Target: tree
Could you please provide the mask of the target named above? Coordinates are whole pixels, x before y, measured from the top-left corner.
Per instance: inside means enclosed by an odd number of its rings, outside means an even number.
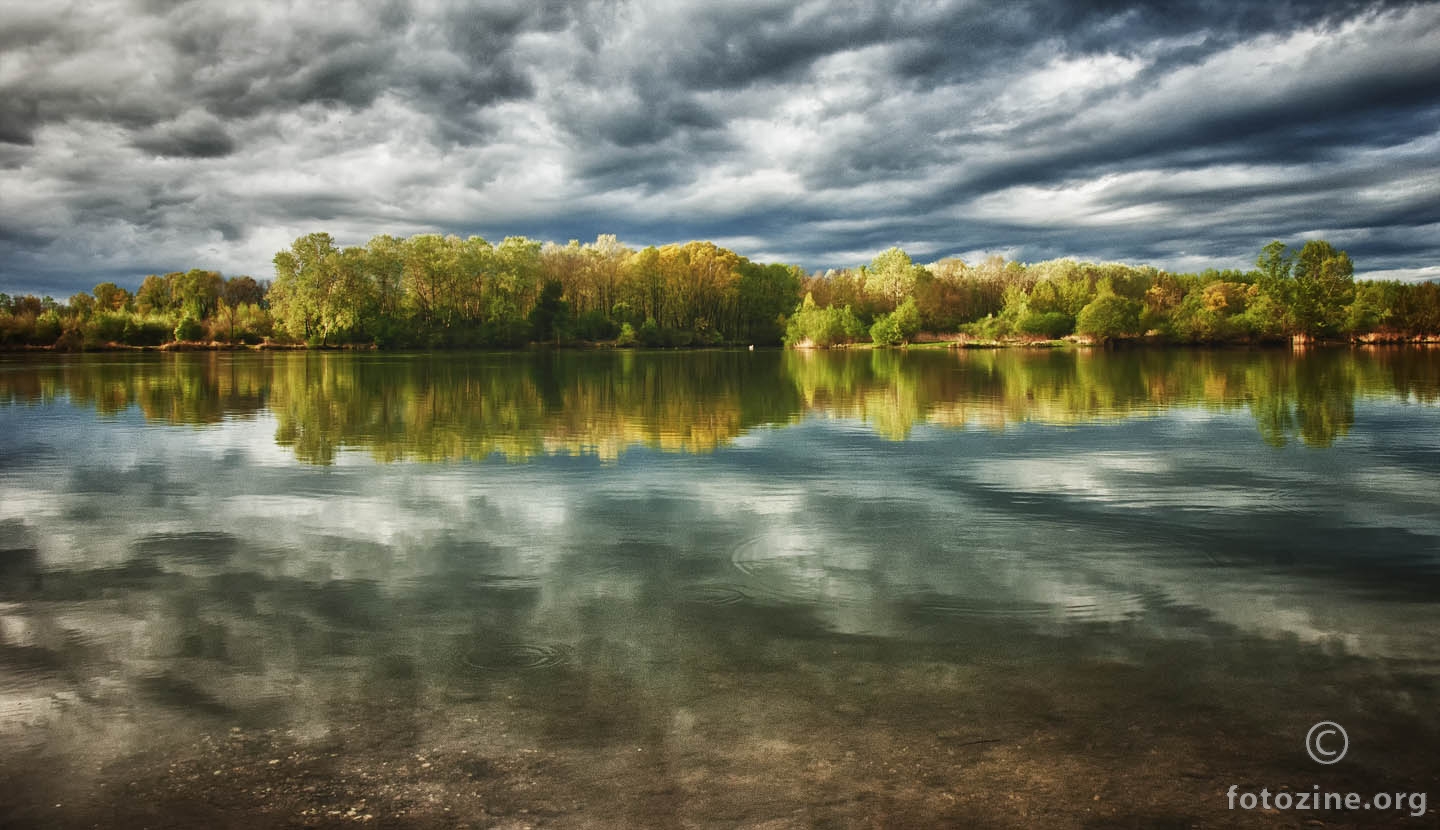
[[[142,314],[157,312],[163,313],[172,310],[171,283],[164,278],[157,275],[147,275],[135,294],[135,306],[137,311]]]
[[[1270,337],[1286,333],[1293,324],[1291,309],[1294,302],[1295,283],[1292,277],[1295,255],[1281,242],[1277,240],[1269,243],[1264,247],[1256,262],[1256,283],[1263,297],[1269,299],[1256,304],[1249,317],[1252,322],[1252,329],[1263,336]]]
[[[1306,242],[1294,261],[1294,298],[1293,309],[1297,328],[1303,333],[1313,337],[1335,336],[1343,330],[1347,321],[1347,308],[1354,298],[1353,264],[1345,251],[1336,251],[1329,243],[1322,240],[1311,240]]]
[[[918,307],[913,297],[905,300],[894,312],[880,316],[870,328],[871,339],[878,345],[892,346],[908,343],[920,330],[921,319]]]
[[[1099,295],[1082,309],[1077,317],[1077,331],[1100,340],[1135,336],[1140,333],[1141,303],[1108,292]]]
[[[88,319],[95,310],[97,305],[95,300],[91,295],[81,292],[71,296],[67,302],[67,305],[73,315],[81,320]]]
[[[275,257],[276,279],[270,293],[272,308],[277,322],[292,336],[306,340],[317,337],[323,345],[336,323],[343,323],[344,314],[336,314],[333,302],[344,302],[335,296],[340,283],[339,251],[329,233],[313,233],[296,239],[289,250],[278,253]]]
[[[1290,278],[1294,261],[1294,256],[1281,241],[1276,240],[1267,244],[1257,258],[1256,266],[1260,276],[1260,284],[1262,289],[1276,296],[1281,296],[1285,285]]]
[[[870,293],[885,297],[892,303],[892,307],[899,305],[905,297],[913,294],[919,272],[923,269],[913,265],[910,257],[900,247],[892,247],[878,254],[864,270],[865,280],[865,289]]]
[[[184,316],[177,324],[174,330],[174,337],[177,342],[189,342],[198,341],[203,335],[203,328],[200,322],[192,317]]]
[[[877,318],[870,328],[869,333],[873,343],[880,346],[892,346],[901,345],[902,339],[898,327],[892,318],[893,314],[884,314]]]
[[[786,345],[801,346],[811,345],[823,348],[842,343],[852,342],[864,336],[866,329],[848,305],[840,308],[832,306],[822,308],[816,305],[812,295],[807,294],[805,299],[789,320],[785,338]]]
[[[569,306],[562,298],[563,286],[559,281],[547,281],[542,289],[539,299],[528,317],[534,336],[541,341],[553,339],[558,346],[569,320]]]
[[[743,260],[739,266],[740,278],[738,288],[739,320],[737,335],[739,339],[765,344],[780,343],[784,333],[784,316],[795,308],[802,274],[798,268],[778,264],[764,265]]]
[[[221,295],[224,280],[218,272],[199,269],[192,269],[186,272],[174,272],[165,278],[171,282],[171,292],[172,302],[182,314],[198,320],[209,317]]]
[[[103,311],[116,311],[124,309],[128,304],[131,298],[129,292],[111,282],[102,282],[94,287],[93,292],[96,308]]]
[[[221,298],[230,305],[234,307],[252,303],[259,304],[265,300],[265,287],[249,276],[236,276],[225,281],[221,293]]]

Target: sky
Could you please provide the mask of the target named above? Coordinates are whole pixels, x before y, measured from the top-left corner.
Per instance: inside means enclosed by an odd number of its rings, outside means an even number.
[[[200,267],[270,279],[273,255],[303,233],[328,230],[342,244],[360,244],[373,235],[433,232],[564,241],[611,233],[633,246],[708,238],[753,259],[821,268],[859,265],[894,244],[919,261],[998,255],[1031,262],[1063,256],[1158,265],[1173,270],[1250,266],[1265,241],[1324,238],[1351,253],[1360,276],[1411,279],[1440,277],[1440,4],[1210,0],[1145,3],[1032,0],[987,4],[954,0],[726,0],[259,2],[252,0],[0,0],[0,291],[67,295],[108,279],[133,287],[144,274]]]

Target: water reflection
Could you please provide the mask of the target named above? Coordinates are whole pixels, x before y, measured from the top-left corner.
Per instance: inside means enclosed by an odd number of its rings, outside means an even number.
[[[793,424],[811,415],[858,420],[888,439],[903,440],[919,425],[1001,428],[1018,423],[1067,424],[1122,419],[1177,408],[1249,412],[1267,444],[1327,447],[1353,427],[1356,399],[1378,398],[1432,404],[1440,398],[1440,353],[1430,349],[1381,349],[1347,351],[1136,351],[766,352],[375,355],[359,354],[196,354],[27,359],[0,361],[0,400],[30,404],[65,400],[111,416],[137,409],[151,423],[203,425],[266,412],[279,420],[273,439],[306,463],[330,464],[346,447],[363,450],[376,460],[452,461],[497,455],[515,461],[548,454],[592,454],[611,461],[631,446],[704,454],[759,426]]]
[[[1232,821],[1211,792],[1236,781],[1425,789],[1440,697],[1440,416],[1433,351],[783,354],[195,355],[5,362],[0,369],[0,567],[0,773],[0,822],[42,825],[54,803],[73,805],[63,824],[154,823],[143,804],[271,811],[272,823],[320,823],[357,805],[445,825],[442,808],[466,809],[475,825],[541,814],[560,826],[1033,825],[1012,796],[1038,794],[1063,826],[1184,826]],[[1320,715],[1343,722],[1370,750],[1354,764],[1296,776],[1287,750]],[[463,463],[496,455],[527,464]]]

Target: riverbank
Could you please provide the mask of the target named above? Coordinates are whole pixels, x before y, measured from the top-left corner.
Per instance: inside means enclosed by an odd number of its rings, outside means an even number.
[[[882,346],[867,341],[822,347],[806,344],[788,347],[764,346],[759,348],[790,348],[800,350],[863,350],[1038,349],[1108,347],[1210,348],[1225,347],[1296,348],[1346,346],[1440,346],[1440,335],[1394,336],[1368,334],[1351,338],[1322,340],[1298,336],[1285,340],[1226,340],[1183,342],[1154,337],[1100,340],[1078,335],[1055,339],[1031,338],[984,339],[965,336],[923,335],[914,342],[898,346]],[[42,353],[69,354],[87,352],[194,352],[215,351],[238,352],[289,351],[414,351],[408,348],[383,348],[375,344],[333,344],[319,345],[267,341],[256,344],[213,342],[177,342],[154,345],[137,345],[110,343],[76,347],[49,345],[12,344],[0,345],[0,353]],[[621,345],[614,341],[575,341],[561,344],[534,343],[512,348],[494,347],[486,350],[519,351],[542,349],[587,350],[688,351],[755,349],[754,344],[715,344],[680,346]],[[440,348],[433,351],[465,351],[460,348]]]

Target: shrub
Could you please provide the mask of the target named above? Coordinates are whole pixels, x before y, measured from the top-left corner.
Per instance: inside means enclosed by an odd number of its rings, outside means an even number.
[[[625,322],[621,326],[619,334],[616,340],[616,345],[620,347],[632,347],[636,345],[637,341],[637,337],[635,329],[629,322]]]
[[[894,319],[892,314],[887,314],[877,318],[870,330],[871,339],[876,345],[887,346],[899,345],[902,341],[900,330]]]
[[[819,347],[828,347],[841,343],[852,342],[865,336],[866,330],[863,324],[848,305],[841,308],[830,306],[822,308],[817,306],[809,295],[787,324],[785,343],[793,346],[808,342]]]
[[[1080,333],[1100,339],[1131,337],[1140,334],[1140,303],[1114,294],[1107,293],[1098,296],[1081,310],[1077,320],[1077,328]]]
[[[148,346],[158,346],[170,339],[173,330],[167,319],[160,315],[150,314],[148,315],[135,315],[127,318],[121,341],[129,345]]]
[[[177,323],[174,329],[174,337],[177,342],[192,342],[200,339],[203,335],[203,327],[200,322],[193,317],[185,316]]]
[[[93,315],[85,327],[85,338],[88,344],[95,345],[124,342],[126,329],[131,317],[128,312],[103,311]]]
[[[640,327],[637,333],[638,340],[641,345],[647,347],[654,347],[662,344],[662,334],[658,325],[654,318],[647,318]]]
[[[30,343],[37,345],[53,345],[62,332],[62,324],[58,314],[53,308],[45,311],[36,318]]]
[[[615,322],[598,309],[582,313],[576,321],[574,331],[576,337],[580,339],[594,341],[611,339],[617,336],[619,330]]]
[[[1041,336],[1051,339],[1060,338],[1074,331],[1075,320],[1062,311],[1038,312],[1030,311],[1017,322],[1016,329],[1019,333],[1035,336]]]

